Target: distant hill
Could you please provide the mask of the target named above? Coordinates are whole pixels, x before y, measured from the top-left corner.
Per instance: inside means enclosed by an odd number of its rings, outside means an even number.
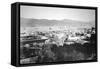
[[[74,26],[78,27],[83,26],[93,26],[95,24],[94,21],[90,22],[84,22],[72,20],[65,19],[63,20],[55,20],[41,19],[32,19],[26,18],[22,18],[20,19],[21,25],[21,27],[34,27],[47,26]]]

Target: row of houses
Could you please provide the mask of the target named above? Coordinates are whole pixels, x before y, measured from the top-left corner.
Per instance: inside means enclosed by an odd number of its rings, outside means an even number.
[[[39,33],[36,32],[31,34],[31,37],[30,35],[24,35],[25,37],[23,37],[22,36],[22,41],[24,38],[25,40],[23,41],[21,42],[24,42],[26,40],[29,41],[34,41],[35,39],[38,43],[39,40],[44,40],[44,43],[49,44],[49,43],[56,44],[59,46],[63,46],[64,42],[66,44],[72,44],[76,42],[77,43],[82,43],[82,44],[87,42],[89,42],[83,39],[90,38],[91,36],[91,34],[95,34],[95,30],[91,30],[93,31],[90,33],[85,32],[87,31],[83,32],[79,32],[73,31],[68,32],[70,31],[59,31],[45,32],[40,33],[38,32]],[[26,38],[26,39],[25,38],[27,36],[30,36]],[[34,38],[32,37],[36,37],[36,39]],[[77,33],[80,35],[75,34]],[[31,39],[29,40],[27,40],[27,39]],[[35,35],[34,36],[34,34],[35,34]],[[82,36],[82,34],[83,34],[83,35]],[[83,40],[84,40],[84,41],[83,42]],[[26,42],[26,43],[27,43],[28,42]]]

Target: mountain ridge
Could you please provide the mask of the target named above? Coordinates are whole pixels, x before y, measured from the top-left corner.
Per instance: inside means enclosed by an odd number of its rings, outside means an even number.
[[[91,23],[87,22],[84,22],[72,20],[67,19],[59,20],[54,20],[42,19],[28,18],[22,18],[20,19],[21,27],[34,27],[47,26],[69,26],[67,25],[72,26],[76,26],[87,25],[91,25],[95,22],[92,23],[91,21]]]

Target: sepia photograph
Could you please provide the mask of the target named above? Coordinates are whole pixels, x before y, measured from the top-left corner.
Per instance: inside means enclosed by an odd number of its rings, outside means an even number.
[[[94,9],[90,9],[70,8],[55,7],[37,6],[33,6],[21,5],[20,8],[20,64],[28,64],[33,63],[33,64],[37,63],[41,63],[64,62],[70,62],[80,61],[97,60],[97,44],[96,39],[97,41],[96,23],[96,10]]]

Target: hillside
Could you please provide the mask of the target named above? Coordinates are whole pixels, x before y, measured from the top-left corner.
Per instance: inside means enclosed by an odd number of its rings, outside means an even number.
[[[94,21],[90,22],[84,22],[72,20],[65,19],[63,20],[54,20],[40,19],[30,19],[26,18],[22,18],[20,19],[21,25],[21,27],[34,27],[47,26],[73,26],[71,27],[75,26],[73,27],[77,26],[75,27],[86,26],[93,26],[95,24]]]

